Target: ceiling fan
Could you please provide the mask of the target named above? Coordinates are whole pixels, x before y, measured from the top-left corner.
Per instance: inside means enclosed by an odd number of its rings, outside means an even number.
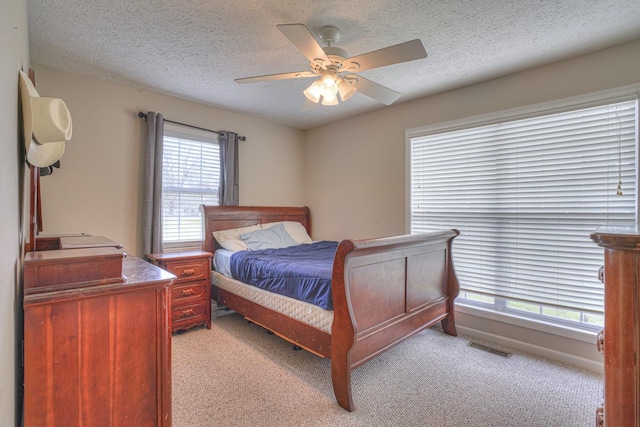
[[[391,104],[401,97],[400,93],[353,73],[428,57],[421,40],[416,39],[353,57],[348,57],[346,51],[334,45],[340,38],[340,30],[333,26],[325,26],[319,30],[318,36],[327,46],[322,48],[304,24],[282,24],[277,26],[278,30],[296,46],[310,62],[311,71],[301,71],[234,79],[238,83],[246,83],[275,80],[319,77],[303,92],[309,101],[326,105],[338,105],[338,94],[343,102],[358,92],[387,105]]]

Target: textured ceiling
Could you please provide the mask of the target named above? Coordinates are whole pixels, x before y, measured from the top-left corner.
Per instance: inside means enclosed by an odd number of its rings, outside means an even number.
[[[305,98],[302,92],[312,79],[272,81],[239,85],[234,78],[308,70],[308,62],[295,46],[275,28],[278,23],[304,23],[314,34],[326,24],[341,28],[342,35],[337,45],[353,56],[416,38],[421,39],[428,53],[428,58],[361,72],[362,76],[402,93],[398,103],[640,38],[640,1],[636,0],[353,0],[347,1],[281,0],[28,0],[31,53],[33,63],[184,98],[306,129],[385,106],[361,94],[337,106],[318,106],[312,109],[303,109]]]

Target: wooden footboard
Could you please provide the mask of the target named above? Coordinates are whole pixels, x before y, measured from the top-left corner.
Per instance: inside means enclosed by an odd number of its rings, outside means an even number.
[[[340,243],[335,258],[332,282],[332,291],[334,307],[331,353],[333,386],[337,401],[342,407],[350,411],[354,409],[351,393],[350,373],[355,368],[436,322],[441,320],[444,332],[456,336],[453,303],[459,289],[451,257],[451,242],[459,234],[457,230],[437,232],[368,240],[345,240]]]
[[[351,389],[351,371],[404,340],[439,321],[447,334],[457,335],[454,318],[454,301],[459,291],[451,255],[452,240],[459,234],[456,229],[436,232],[365,240],[345,240],[340,243],[335,256],[332,280],[332,293],[334,313],[331,335],[221,289],[214,293],[218,301],[280,336],[316,354],[331,358],[333,389],[339,405],[350,412],[354,410]],[[268,222],[288,220],[300,221],[310,232],[309,210],[305,208],[245,207],[233,207],[203,206],[204,236],[203,249],[212,252],[216,251],[215,242],[211,235],[212,231]]]

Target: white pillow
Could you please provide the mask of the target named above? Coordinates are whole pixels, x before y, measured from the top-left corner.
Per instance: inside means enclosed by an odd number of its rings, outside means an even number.
[[[213,232],[213,236],[220,246],[227,250],[234,251],[249,250],[247,244],[241,240],[240,235],[256,231],[261,230],[260,224],[259,224],[249,226],[231,229],[217,231]]]
[[[292,239],[285,229],[283,223],[266,229],[255,231],[249,233],[241,234],[240,238],[245,242],[250,250],[273,249],[283,248],[297,245],[298,243]]]
[[[262,224],[262,229],[266,229],[270,228],[279,224],[283,224],[285,229],[290,236],[299,244],[308,243],[312,243],[312,239],[308,234],[305,228],[301,223],[294,221],[283,221],[279,222],[266,223]]]

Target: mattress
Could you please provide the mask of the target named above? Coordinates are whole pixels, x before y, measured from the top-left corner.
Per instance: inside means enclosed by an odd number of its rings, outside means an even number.
[[[232,255],[230,259],[231,277],[244,283],[249,284],[267,291],[283,295],[317,305],[327,310],[333,310],[333,306],[331,286],[334,259],[338,243],[334,241],[319,241],[313,243],[274,248],[242,251],[238,251]]]
[[[226,276],[216,271],[211,271],[211,279],[213,285],[260,305],[273,311],[275,311],[330,334],[333,320],[333,311],[324,309],[315,305],[282,295],[276,294],[241,282]],[[217,250],[216,254],[221,251]]]

